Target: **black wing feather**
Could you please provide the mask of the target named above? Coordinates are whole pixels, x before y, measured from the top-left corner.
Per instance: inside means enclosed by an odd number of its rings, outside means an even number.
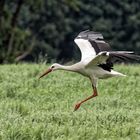
[[[80,32],[77,37],[78,38],[89,39],[87,40],[91,39],[89,40],[103,39],[103,35],[101,33],[88,30],[87,30]]]
[[[133,61],[138,62],[140,61],[140,56],[134,54],[126,53],[128,52],[121,53],[116,51],[116,52],[111,51],[113,52],[109,52],[109,57],[106,61],[106,64],[99,64],[98,66],[104,69],[104,70],[111,71],[112,68],[113,70],[113,64],[117,62],[131,62],[129,61],[133,62],[131,61],[135,62]]]
[[[110,54],[108,60],[109,61],[111,61],[113,63],[117,62],[121,62],[124,61],[122,62],[135,61],[140,61],[140,56],[133,54],[127,53],[123,52],[125,53],[120,53],[116,51],[117,52],[110,52]]]

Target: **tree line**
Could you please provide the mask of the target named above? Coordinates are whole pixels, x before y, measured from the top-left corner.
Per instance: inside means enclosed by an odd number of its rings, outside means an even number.
[[[56,59],[60,61],[68,61],[74,59],[72,58],[78,59],[80,54],[78,48],[74,47],[76,46],[73,41],[77,34],[81,31],[89,29],[95,31],[101,32],[103,35],[106,41],[110,43],[111,47],[115,50],[130,50],[140,54],[140,14],[139,9],[140,1],[132,0],[120,1],[116,0],[58,0],[19,0],[0,0],[0,63],[10,63],[22,61],[28,61],[37,62],[42,60],[50,62]]]

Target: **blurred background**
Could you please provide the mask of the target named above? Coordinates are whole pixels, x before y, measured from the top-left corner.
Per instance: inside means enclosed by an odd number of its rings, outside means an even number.
[[[110,43],[111,47],[115,50],[129,50],[133,51],[137,54],[140,54],[140,1],[136,0],[126,0],[122,1],[114,0],[11,0],[0,0],[0,64],[7,63],[24,62],[35,62],[37,63],[43,61],[48,62],[57,61],[62,62],[67,62],[73,60],[78,60],[80,56],[80,52],[73,41],[79,32],[88,29],[102,33],[106,41]]]

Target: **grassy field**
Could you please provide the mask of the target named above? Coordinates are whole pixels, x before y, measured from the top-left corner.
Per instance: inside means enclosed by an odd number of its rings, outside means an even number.
[[[119,71],[121,71],[129,76],[125,77],[122,77],[105,80],[100,80],[98,87],[99,96],[83,104],[79,110],[75,112],[73,112],[74,105],[79,101],[92,94],[91,82],[86,78],[78,74],[70,72],[56,71],[38,81],[38,76],[48,67],[44,65],[22,64],[19,65],[1,65],[0,68],[0,140],[140,140],[140,65],[118,66],[114,67]]]

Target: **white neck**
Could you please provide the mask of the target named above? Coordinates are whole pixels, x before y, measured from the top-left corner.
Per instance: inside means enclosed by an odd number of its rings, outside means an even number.
[[[66,66],[60,65],[60,69],[69,71],[78,72],[79,72],[80,67],[81,69],[81,64],[79,63],[75,63],[77,64],[74,64],[70,66]]]

